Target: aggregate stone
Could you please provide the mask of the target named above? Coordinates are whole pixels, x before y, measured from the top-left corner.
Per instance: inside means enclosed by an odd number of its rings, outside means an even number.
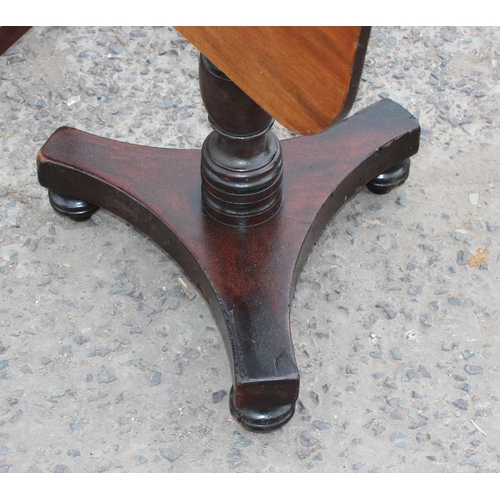
[[[238,436],[238,439],[232,443],[232,447],[235,448],[245,448],[253,445],[253,441],[249,440],[242,436]]]
[[[459,465],[462,466],[469,466],[476,467],[479,465],[480,461],[477,459],[472,459],[468,458],[470,459],[465,459],[459,462]]]
[[[318,429],[319,430],[327,430],[332,428],[332,424],[331,424],[327,422],[317,420],[313,422],[314,427]]]
[[[212,401],[215,405],[216,404],[222,401],[223,399],[227,394],[227,392],[226,391],[221,389],[213,393],[212,394]]]
[[[178,459],[182,454],[182,453],[181,449],[175,446],[173,447],[165,448],[161,448],[159,449],[160,455],[171,463],[172,463]]]
[[[312,447],[319,443],[319,439],[311,433],[308,431],[303,431],[300,436],[300,441],[303,446],[307,448],[308,447]]]
[[[474,356],[475,354],[476,353],[472,350],[466,349],[462,354],[462,355],[464,359],[468,359]]]
[[[401,206],[404,207],[408,207],[410,204],[410,202],[407,194],[405,193],[404,193],[396,199],[396,203]]]
[[[319,404],[320,402],[318,394],[313,391],[311,391],[310,394],[310,398],[315,404]]]
[[[405,439],[409,439],[407,435],[398,431],[396,431],[391,435],[390,440],[394,442],[395,441]]]
[[[74,340],[79,345],[81,345],[85,343],[90,342],[90,340],[88,337],[79,334],[79,335],[76,336]]]
[[[468,401],[462,398],[460,398],[454,401],[453,402],[454,405],[463,410],[467,410],[469,405]]]
[[[54,473],[71,473],[71,471],[67,466],[60,464],[59,464],[54,467]]]
[[[402,360],[402,356],[401,349],[400,347],[396,347],[390,350],[394,360]]]
[[[397,389],[397,386],[395,382],[389,377],[388,376],[384,382],[384,385],[388,387],[393,389]]]
[[[421,324],[427,327],[431,327],[433,323],[431,314],[429,313],[425,313],[421,315],[420,314],[419,320]]]
[[[480,366],[476,365],[465,364],[464,369],[470,374],[475,375],[482,374],[484,370],[484,368]]]
[[[234,448],[226,455],[226,459],[228,464],[231,469],[234,469],[239,467],[243,464],[241,451],[238,449]]]
[[[397,317],[397,312],[391,309],[387,308],[385,308],[384,311],[386,315],[387,319],[393,319]]]
[[[296,452],[297,455],[300,460],[304,460],[310,456],[311,454],[311,450],[306,448],[299,448]]]
[[[12,416],[7,419],[7,422],[10,424],[14,424],[20,421],[20,420],[24,413],[23,410],[19,410],[12,415]]]
[[[469,393],[470,392],[472,388],[471,384],[465,382],[460,384],[457,387],[465,392]]]
[[[117,380],[117,376],[115,375],[110,371],[103,365],[99,368],[98,373],[98,382],[100,383],[104,383],[106,384],[111,383]]]
[[[407,369],[406,376],[408,380],[411,380],[417,378],[418,378],[422,375],[419,372],[413,369],[409,369],[408,371]]]

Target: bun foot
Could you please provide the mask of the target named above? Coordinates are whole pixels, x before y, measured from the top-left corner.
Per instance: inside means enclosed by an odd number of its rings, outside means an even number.
[[[231,388],[229,402],[230,410],[232,414],[242,426],[248,430],[261,433],[275,430],[286,424],[293,416],[295,409],[295,402],[290,404],[276,407],[264,408],[247,408],[241,409],[236,407],[235,399],[234,388]]]
[[[100,208],[87,202],[68,195],[61,194],[53,190],[49,189],[49,198],[51,205],[57,213],[68,217],[76,221],[86,221]]]
[[[409,178],[410,162],[409,158],[397,164],[376,177],[365,186],[374,194],[387,194],[395,188],[403,184]]]

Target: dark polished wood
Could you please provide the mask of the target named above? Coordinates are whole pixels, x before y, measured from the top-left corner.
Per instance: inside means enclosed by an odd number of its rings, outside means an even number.
[[[61,215],[63,215],[77,221],[86,221],[100,208],[80,199],[53,191],[54,190],[49,190],[49,200],[53,209]]]
[[[4,53],[19,39],[32,27],[28,26],[0,26],[0,56]]]
[[[40,150],[37,160],[39,181],[42,185],[64,196],[76,198],[96,207],[101,207],[123,218],[147,235],[169,253],[200,290],[210,306],[225,341],[233,377],[230,405],[233,415],[246,427],[255,431],[267,431],[281,426],[292,417],[299,392],[299,372],[295,359],[289,320],[291,301],[299,274],[311,249],[327,223],[347,201],[368,183],[393,167],[403,163],[418,150],[420,129],[415,117],[391,100],[382,100],[320,134],[283,141],[281,147],[285,168],[282,183],[282,202],[278,211],[265,222],[250,226],[223,224],[203,209],[200,169],[203,154],[198,150],[168,150],[122,143],[64,127],[57,130]]]
[[[199,74],[201,95],[205,105],[213,131],[205,140],[202,149],[201,169],[202,187],[202,204],[205,211],[215,219],[223,223],[238,226],[250,226],[264,222],[274,216],[281,207],[282,195],[283,162],[280,142],[271,130],[274,119],[202,55],[200,59]],[[219,106],[222,101],[226,106]]]

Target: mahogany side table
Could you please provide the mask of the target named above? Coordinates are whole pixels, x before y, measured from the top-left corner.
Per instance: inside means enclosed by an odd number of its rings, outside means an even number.
[[[255,431],[269,431],[284,425],[293,415],[299,392],[299,371],[295,359],[289,320],[291,301],[299,275],[309,253],[327,223],[351,197],[366,186],[375,193],[384,194],[405,181],[409,172],[409,158],[418,151],[420,128],[415,117],[387,98],[344,120],[356,94],[369,36],[369,28],[353,27],[328,28],[186,27],[178,29],[201,51],[199,77],[202,97],[214,131],[207,137],[201,150],[170,150],[117,142],[65,127],[56,130],[41,149],[37,159],[39,184],[49,189],[50,202],[56,211],[75,220],[86,220],[101,207],[128,221],[162,247],[183,269],[208,302],[224,339],[232,370],[233,384],[230,395],[230,411],[245,428]],[[304,136],[280,142],[271,130],[274,119]]]

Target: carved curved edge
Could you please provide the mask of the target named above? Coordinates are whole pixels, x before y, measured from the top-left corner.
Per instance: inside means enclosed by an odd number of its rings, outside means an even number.
[[[231,398],[232,413],[250,430],[272,430],[290,420],[299,391],[299,373],[294,354],[289,320],[291,300],[299,274],[313,245],[332,216],[370,180],[418,150],[419,126],[415,119],[400,106],[385,99],[319,135],[288,140],[282,143],[285,164],[284,202],[280,212],[268,222],[251,228],[235,228],[215,222],[202,211],[199,172],[200,151],[167,150],[120,143],[68,128],[58,129],[42,148],[37,159],[39,181],[45,187],[79,198],[108,210],[128,221],[165,249],[187,274],[206,299],[223,335],[232,367],[234,394]]]

